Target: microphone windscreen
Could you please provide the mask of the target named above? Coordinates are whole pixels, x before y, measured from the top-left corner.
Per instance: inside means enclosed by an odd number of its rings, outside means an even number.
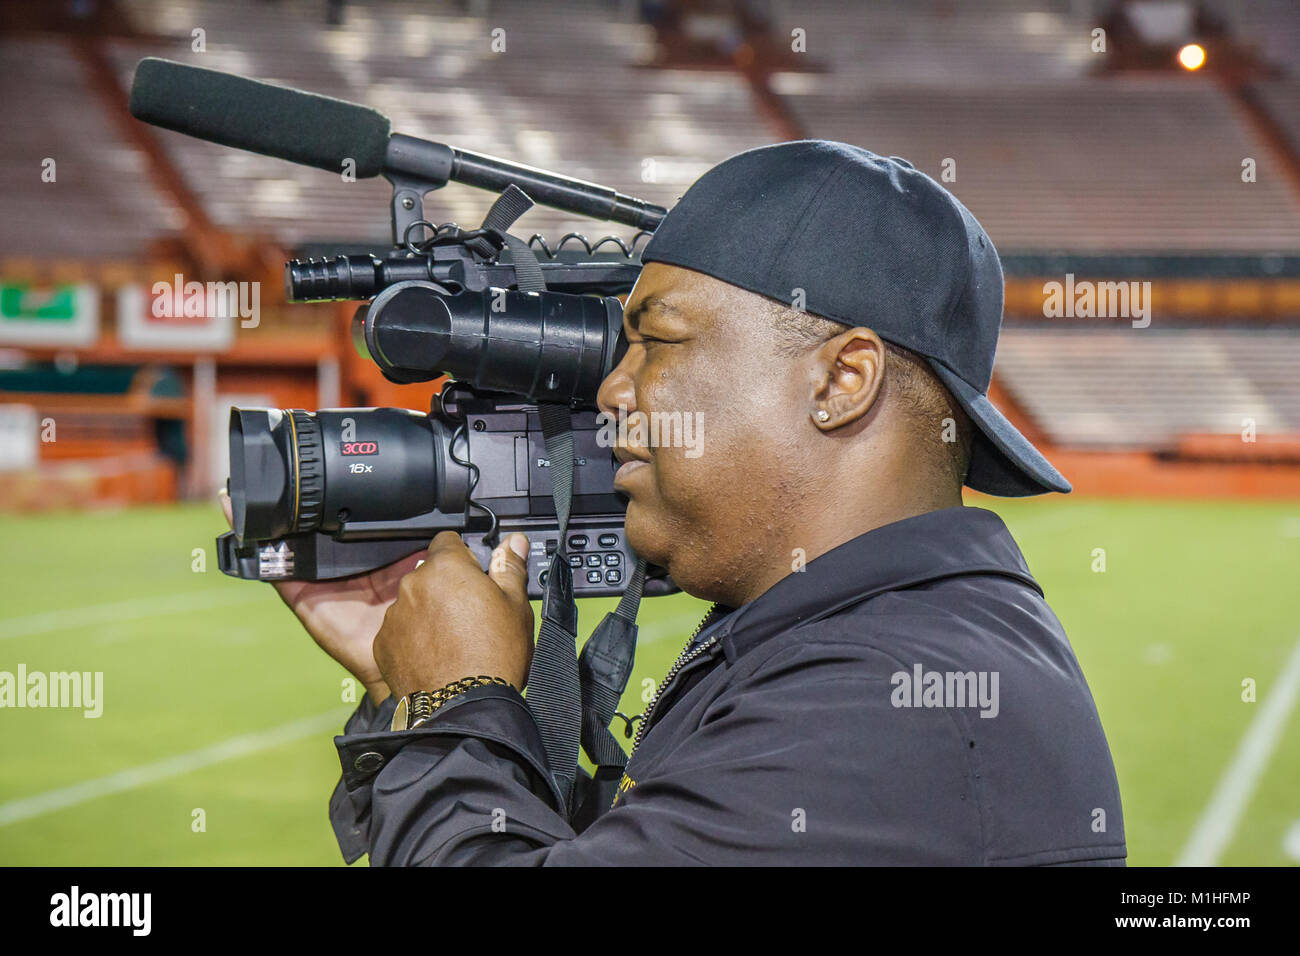
[[[345,171],[344,161],[353,160],[357,178],[374,177],[382,171],[390,130],[390,120],[374,109],[332,98],[152,57],[138,63],[130,95],[130,113],[140,121],[213,142],[338,173]]]

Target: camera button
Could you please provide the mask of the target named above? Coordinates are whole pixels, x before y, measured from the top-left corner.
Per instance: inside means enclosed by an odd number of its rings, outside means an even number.
[[[591,584],[600,584],[602,579],[600,570],[588,570],[587,575],[587,582]]]
[[[614,552],[604,554],[604,565],[613,567],[621,565],[622,557],[621,553]]]
[[[610,548],[617,547],[618,543],[618,537],[616,534],[608,533],[599,535],[598,541],[599,545],[604,548]]]
[[[582,555],[567,555],[568,561],[571,568],[581,568],[583,565],[583,559]]]
[[[580,534],[575,534],[568,537],[568,545],[570,549],[580,550],[586,548],[588,544],[588,536]]]
[[[622,578],[621,570],[615,569],[610,569],[605,572],[605,583],[612,585],[616,585],[620,583]]]

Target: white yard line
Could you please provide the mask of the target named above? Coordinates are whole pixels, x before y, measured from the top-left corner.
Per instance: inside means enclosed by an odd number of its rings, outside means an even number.
[[[1298,640],[1282,669],[1265,695],[1207,805],[1176,862],[1177,866],[1214,866],[1229,843],[1283,732],[1300,693],[1300,640]]]
[[[72,785],[0,804],[0,827],[79,805],[106,796],[132,790],[216,764],[250,755],[332,730],[341,733],[343,724],[350,712],[349,708],[336,708],[331,711],[269,729],[226,739],[210,746]]]
[[[74,608],[64,608],[31,615],[0,619],[0,640],[31,636],[101,624],[147,618],[159,615],[188,612],[245,603],[263,598],[265,591],[257,588],[197,591],[154,597],[133,599]]]
[[[340,732],[350,709],[341,708],[263,731],[233,737],[201,749],[46,792],[0,804],[0,827],[89,802],[104,796],[129,791],[190,772],[330,731]],[[159,598],[149,598],[54,611],[37,615],[0,620],[0,639],[33,635],[107,622],[235,604],[259,596],[251,589],[241,593],[198,592]],[[692,627],[704,616],[700,611],[683,612],[641,629],[639,644],[645,646],[672,639],[684,644]]]

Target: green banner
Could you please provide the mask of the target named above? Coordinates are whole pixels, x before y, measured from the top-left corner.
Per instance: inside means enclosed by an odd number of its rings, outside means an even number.
[[[15,282],[2,282],[0,286],[0,344],[53,345],[93,345],[99,333],[99,294],[95,286],[67,284],[44,286]]]

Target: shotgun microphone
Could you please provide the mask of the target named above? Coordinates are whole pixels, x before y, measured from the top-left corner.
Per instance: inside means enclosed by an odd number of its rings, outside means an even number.
[[[130,97],[130,113],[146,123],[208,141],[338,173],[347,159],[355,161],[357,178],[375,177],[381,173],[390,134],[390,120],[374,109],[320,95],[156,58],[145,58],[137,65]]]
[[[384,175],[392,181],[415,180],[439,185],[451,181],[499,192],[513,183],[539,204],[652,232],[667,213],[664,208],[600,185],[430,141],[391,132],[390,120],[375,109],[333,98],[153,57],[139,61],[130,94],[130,114],[143,122],[208,141],[336,173],[343,171],[345,161],[353,161],[357,179]]]

